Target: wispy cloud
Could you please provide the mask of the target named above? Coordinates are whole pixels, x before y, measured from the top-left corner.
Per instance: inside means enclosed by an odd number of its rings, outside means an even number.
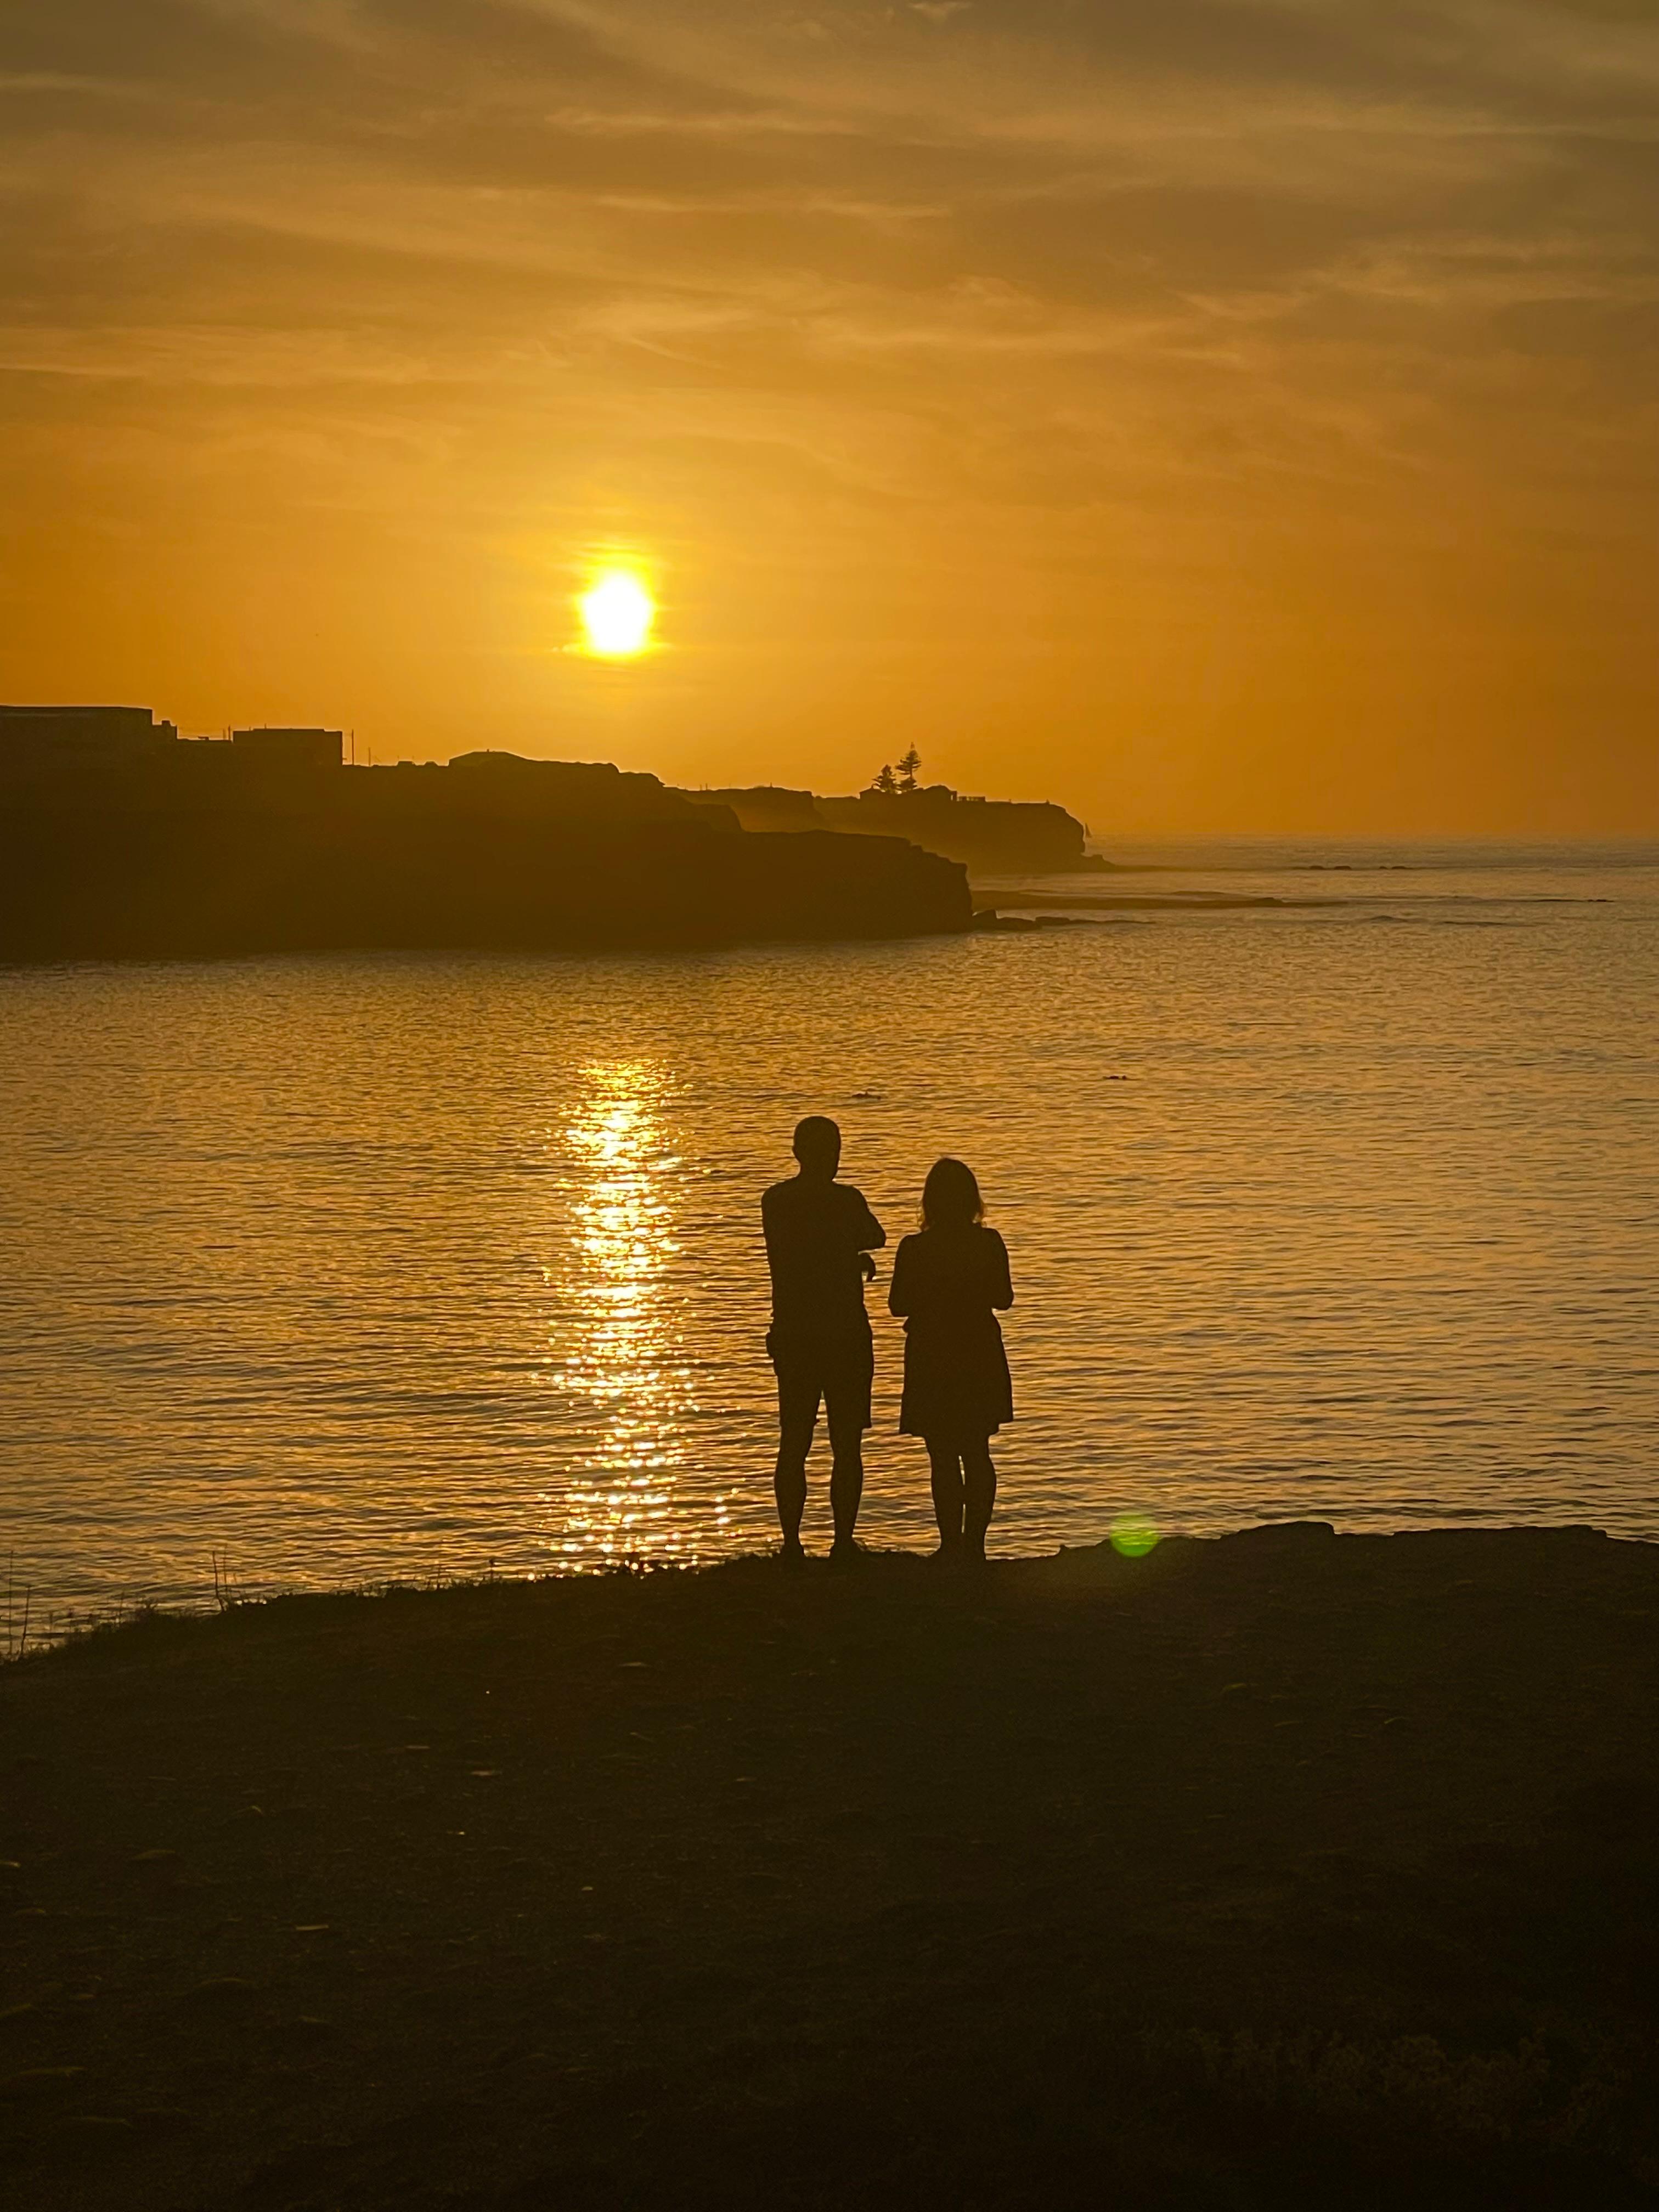
[[[1020,556],[1062,598],[1092,559],[1152,603],[1161,561],[1172,606],[1234,546],[1326,576],[1335,543],[1421,549],[1463,532],[1532,546],[1565,529],[1608,545],[1606,597],[1617,597],[1656,471],[1659,21],[1646,0],[1435,0],[1395,10],[1352,0],[1168,0],[1158,8],[1045,0],[63,0],[15,17],[0,56],[1,410],[10,434],[9,489],[52,518],[167,510],[176,483],[258,484],[238,513],[421,511],[488,544],[621,526],[773,548],[779,573],[837,559],[855,596],[870,544],[913,532],[954,577]]]

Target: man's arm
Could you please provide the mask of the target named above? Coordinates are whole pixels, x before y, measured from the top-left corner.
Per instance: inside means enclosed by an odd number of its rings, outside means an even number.
[[[855,1209],[848,1209],[854,1236],[854,1249],[863,1252],[884,1248],[887,1243],[885,1230],[875,1217],[860,1193],[844,1186],[849,1197],[855,1201]]]
[[[780,1257],[781,1226],[777,1218],[776,1189],[769,1187],[763,1196],[761,1209],[763,1227],[769,1271],[775,1283]]]

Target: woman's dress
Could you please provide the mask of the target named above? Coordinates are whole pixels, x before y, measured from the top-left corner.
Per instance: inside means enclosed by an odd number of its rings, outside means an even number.
[[[890,1291],[890,1310],[906,1322],[905,1366],[900,1431],[942,1443],[981,1443],[1013,1416],[1011,1375],[995,1309],[1012,1306],[1013,1297],[1006,1248],[996,1231],[973,1224],[959,1228],[926,1230],[902,1239],[896,1255]]]

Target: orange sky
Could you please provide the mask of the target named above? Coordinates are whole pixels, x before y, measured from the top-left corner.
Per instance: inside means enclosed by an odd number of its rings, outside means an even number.
[[[1346,0],[950,0],[824,8],[696,0],[61,0],[15,13],[1,42],[4,626],[0,697],[147,702],[190,730],[289,719],[356,726],[361,756],[437,757],[483,744],[653,768],[672,781],[854,787],[914,739],[929,775],[998,794],[1060,798],[1111,831],[1659,832],[1659,21],[1649,0],[1456,0],[1395,9]],[[660,590],[664,651],[624,666],[573,656],[571,595],[609,549],[635,555]]]

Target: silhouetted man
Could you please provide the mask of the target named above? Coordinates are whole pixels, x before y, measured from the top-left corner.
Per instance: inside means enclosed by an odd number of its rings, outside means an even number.
[[[842,1146],[839,1127],[825,1116],[810,1116],[798,1124],[793,1143],[799,1174],[767,1189],[762,1211],[772,1287],[773,1323],[766,1342],[777,1374],[780,1429],[775,1490],[786,1563],[804,1558],[799,1534],[806,1496],[806,1465],[821,1401],[825,1407],[833,1457],[830,1492],[835,1534],[831,1559],[844,1562],[856,1557],[854,1534],[862,1492],[861,1438],[871,1420],[873,1347],[862,1286],[875,1273],[869,1252],[885,1245],[885,1233],[859,1192],[836,1181]]]

